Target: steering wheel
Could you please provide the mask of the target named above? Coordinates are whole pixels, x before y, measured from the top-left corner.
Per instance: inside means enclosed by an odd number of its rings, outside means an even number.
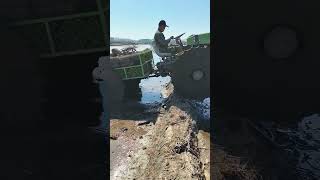
[[[181,37],[186,33],[182,33],[184,34],[181,34],[175,37],[174,39],[175,39],[177,44],[178,44],[182,47],[183,47],[183,43],[182,45]]]
[[[181,34],[175,37],[174,39],[180,39],[180,37],[181,37],[186,33],[182,33],[184,34]]]

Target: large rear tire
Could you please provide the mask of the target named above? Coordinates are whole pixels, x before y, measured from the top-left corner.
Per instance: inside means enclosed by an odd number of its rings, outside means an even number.
[[[179,57],[174,64],[171,72],[172,82],[174,86],[174,91],[180,95],[186,98],[191,99],[203,100],[205,98],[210,97],[210,48],[206,47],[200,47],[198,48],[193,48],[187,51]]]

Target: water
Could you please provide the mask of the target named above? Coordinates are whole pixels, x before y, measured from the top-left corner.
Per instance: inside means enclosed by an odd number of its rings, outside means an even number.
[[[202,102],[200,101],[195,101],[194,103],[197,110],[200,115],[200,117],[204,120],[210,120],[210,98],[205,98]]]
[[[320,178],[320,122],[320,118],[319,114],[314,114],[303,118],[301,122],[299,122],[298,127],[294,129],[289,129],[286,131],[281,131],[289,137],[289,141],[291,144],[291,146],[288,146],[288,150],[298,159],[297,169],[300,173],[307,174],[311,175],[316,178]]]

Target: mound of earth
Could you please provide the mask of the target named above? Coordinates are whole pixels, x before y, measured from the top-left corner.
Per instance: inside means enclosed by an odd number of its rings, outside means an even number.
[[[116,174],[114,179],[205,179],[203,166],[200,160],[200,152],[198,148],[198,142],[197,140],[195,122],[190,114],[181,109],[188,108],[187,103],[179,103],[179,107],[172,105],[167,109],[161,109],[160,113],[153,128],[140,139],[138,140],[141,145],[132,156],[127,158],[127,163],[122,165]]]
[[[111,152],[111,166],[110,179],[117,180],[127,179],[131,180],[148,179],[195,179],[199,180],[203,179],[226,180],[231,179],[242,180],[257,179],[256,172],[244,164],[240,158],[228,155],[223,149],[218,146],[210,144],[210,133],[200,127],[202,117],[199,117],[199,112],[194,106],[194,102],[179,97],[175,94],[170,94],[174,90],[171,83],[165,88],[168,93],[165,102],[161,107],[152,108],[152,113],[157,113],[157,115],[151,118],[140,113],[138,120],[133,120],[129,117],[112,119],[110,125],[111,129],[110,134],[112,139],[110,140]],[[151,113],[149,109],[144,113]],[[210,150],[212,156],[210,158]]]

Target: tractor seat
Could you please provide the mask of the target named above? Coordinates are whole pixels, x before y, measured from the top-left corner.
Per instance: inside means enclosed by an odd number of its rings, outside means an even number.
[[[156,54],[163,59],[165,58],[169,58],[173,56],[172,55],[171,53],[162,53],[160,52],[158,47],[156,45],[154,40],[152,43],[152,45],[153,49]]]

